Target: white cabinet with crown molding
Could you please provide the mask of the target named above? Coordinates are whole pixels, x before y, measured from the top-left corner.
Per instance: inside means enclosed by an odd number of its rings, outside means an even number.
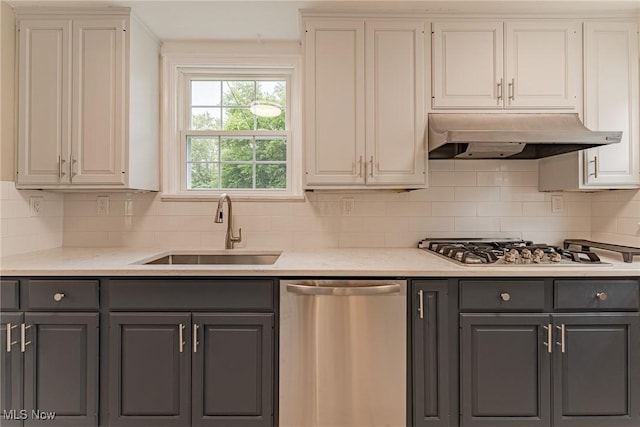
[[[465,21],[438,21],[432,23],[433,65],[432,92],[432,108],[437,109],[560,109],[577,110],[581,83],[581,30],[580,23],[576,21],[555,20],[551,21],[514,20],[506,21],[469,20]]]
[[[19,50],[18,55],[18,156],[16,184],[20,188],[103,190],[133,189],[158,191],[159,73],[159,43],[139,22],[132,18],[128,8],[75,10],[52,8],[17,8]]]
[[[426,182],[424,90],[424,20],[409,19],[305,18],[304,22],[305,58],[305,105],[306,187],[311,189],[346,188],[422,188]]]
[[[584,73],[585,77],[584,124],[590,129],[596,131],[623,131],[622,140],[618,143],[544,159],[540,161],[539,189],[543,191],[580,190],[590,191],[604,189],[640,188],[640,126],[638,25],[633,22],[615,22],[585,22],[584,27]]]

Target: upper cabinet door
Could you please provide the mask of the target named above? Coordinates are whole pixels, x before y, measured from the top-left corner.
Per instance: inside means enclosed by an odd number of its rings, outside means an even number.
[[[637,188],[640,183],[640,147],[639,110],[638,27],[633,23],[607,22],[587,22],[585,26],[585,58],[585,96],[584,123],[590,129],[596,131],[623,131],[621,142],[585,151],[583,167],[585,185],[591,187],[601,186],[622,188],[627,187]]]
[[[18,157],[17,184],[57,184],[69,182],[68,164],[71,133],[70,122],[71,90],[71,20],[24,20],[19,22],[19,47],[20,51],[19,68]]]
[[[367,183],[376,184],[424,184],[425,179],[424,140],[424,21],[379,21],[371,20],[366,23],[365,53],[366,85],[365,95],[366,101],[366,123]]]
[[[305,90],[306,164],[307,184],[364,184],[365,149],[364,108],[364,20],[315,20],[306,23],[305,82]]]
[[[111,19],[82,19],[74,21],[73,49],[74,53],[73,66],[74,91],[73,114],[73,123],[74,131],[71,164],[72,182],[82,184],[124,184],[125,180],[124,160],[125,126],[124,98],[125,94],[125,53],[126,22],[122,17]]]
[[[503,74],[503,23],[499,21],[463,22],[436,22],[432,24],[433,60],[433,72],[432,103],[433,108],[502,108],[504,95]]]
[[[509,21],[505,23],[505,108],[576,108],[580,81],[580,50],[581,30],[579,22],[558,21],[540,22]]]

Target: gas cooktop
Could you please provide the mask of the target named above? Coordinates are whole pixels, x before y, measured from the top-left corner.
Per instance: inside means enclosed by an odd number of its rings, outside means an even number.
[[[535,243],[527,240],[513,239],[496,239],[472,238],[470,239],[424,239],[419,242],[418,247],[427,251],[435,253],[460,265],[485,266],[610,266],[613,265],[601,261],[597,254],[588,250],[571,250],[551,245]]]

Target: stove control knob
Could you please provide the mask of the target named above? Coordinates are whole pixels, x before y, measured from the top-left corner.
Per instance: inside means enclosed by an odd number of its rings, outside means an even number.
[[[555,252],[549,255],[549,260],[553,263],[559,263],[563,257],[558,253]]]
[[[500,295],[501,300],[506,302],[510,301],[511,297],[509,293],[507,292],[502,292]]]
[[[521,257],[525,259],[529,259],[532,258],[532,253],[530,249],[524,248],[521,252]]]
[[[597,299],[601,301],[605,301],[608,299],[608,295],[604,292],[598,291],[595,296],[596,296]]]
[[[518,258],[510,253],[507,253],[504,258],[505,263],[510,264],[516,263],[517,259]]]
[[[541,258],[545,257],[544,256],[544,251],[538,248],[536,249],[535,249],[533,253],[534,257]]]

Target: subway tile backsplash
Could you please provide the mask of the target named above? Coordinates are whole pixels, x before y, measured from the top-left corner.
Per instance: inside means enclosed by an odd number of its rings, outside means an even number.
[[[258,202],[234,201],[234,227],[243,229],[243,242],[238,246],[253,249],[284,249],[314,247],[413,247],[423,237],[515,237],[556,244],[567,238],[582,238],[640,246],[640,191],[610,191],[595,193],[542,193],[537,191],[537,160],[518,160],[439,160],[430,162],[430,188],[408,192],[379,191],[307,192],[304,201],[278,202]],[[2,182],[2,255],[59,246],[80,247],[121,247],[196,248],[223,249],[226,224],[214,224],[216,201],[176,202],[162,201],[158,193],[127,194],[123,193],[58,193],[15,190],[13,183]],[[43,196],[47,206],[45,217],[29,217],[29,197],[34,194]],[[110,214],[98,217],[96,197],[105,194],[110,196]],[[563,195],[565,209],[559,213],[551,212],[551,195]],[[350,215],[343,215],[344,198],[353,199],[354,207]],[[125,200],[128,196],[133,199],[133,216],[125,216]]]

